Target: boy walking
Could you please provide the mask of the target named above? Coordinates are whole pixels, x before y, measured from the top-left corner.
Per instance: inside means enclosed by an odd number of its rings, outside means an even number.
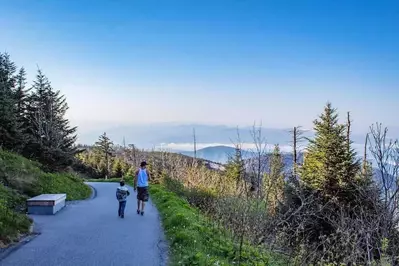
[[[135,176],[136,176],[134,184],[134,188],[135,192],[137,189],[137,214],[141,214],[143,217],[144,213],[145,202],[147,202],[149,198],[148,189],[148,182],[150,178],[150,176],[149,172],[146,168],[147,163],[144,161],[140,163],[140,168],[136,171]],[[140,202],[141,204],[141,212],[140,209]]]
[[[117,188],[116,193],[116,197],[119,202],[118,215],[119,217],[124,218],[124,212],[126,204],[126,199],[130,194],[129,190],[128,189],[125,185],[125,183],[122,179],[120,182],[120,186]]]

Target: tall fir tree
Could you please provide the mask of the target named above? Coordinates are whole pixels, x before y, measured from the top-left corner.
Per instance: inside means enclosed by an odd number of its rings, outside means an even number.
[[[22,67],[19,71],[16,77],[15,99],[16,109],[17,120],[20,126],[22,133],[22,137],[21,144],[24,148],[29,141],[29,135],[27,134],[27,130],[30,126],[29,121],[27,115],[27,108],[29,100],[29,92],[31,89],[26,87],[27,82],[26,79],[26,70]]]
[[[338,115],[336,111],[332,106],[331,103],[327,103],[323,114],[320,115],[319,120],[314,120],[314,125],[315,135],[314,139],[309,139],[309,145],[306,152],[306,158],[301,169],[300,174],[302,181],[311,188],[319,191],[326,196],[331,197],[347,197],[348,193],[347,189],[352,182],[356,182],[360,166],[359,162],[356,158],[356,154],[352,148],[347,149],[349,144],[349,148],[352,143],[348,143],[346,126],[338,123]]]
[[[76,140],[76,127],[69,126],[69,120],[64,117],[68,108],[65,97],[53,89],[50,82],[40,69],[39,69],[32,88],[32,92],[29,98],[29,104],[27,107],[27,124],[28,122],[27,132],[30,137],[29,142],[24,152],[26,156],[37,159],[44,164],[51,170],[60,170],[72,164],[76,150],[74,145]]]
[[[16,86],[15,93],[16,105],[17,113],[18,117],[21,122],[24,122],[24,118],[26,115],[26,111],[28,99],[30,88],[25,87],[27,83],[26,78],[26,72],[24,68],[22,66],[19,71],[16,77]]]
[[[101,165],[100,169],[99,170],[103,173],[104,173],[106,179],[108,178],[111,171],[110,170],[110,162],[113,155],[114,150],[113,143],[107,135],[105,131],[103,134],[99,136],[99,138],[97,142],[95,142],[95,149],[101,161],[100,165]]]
[[[123,176],[123,166],[122,162],[120,158],[116,158],[113,163],[112,171],[113,175],[114,176],[119,178]]]
[[[16,75],[15,77],[16,67],[15,63],[11,61],[9,54],[5,53],[0,53],[0,148],[19,152],[23,146],[23,136],[20,122],[18,120],[18,113],[16,105],[16,94],[15,90],[16,86]]]
[[[245,169],[245,164],[242,155],[241,149],[238,147],[236,147],[235,152],[235,154],[230,158],[226,165],[226,176],[230,179],[235,181],[237,186],[241,180],[242,180]]]
[[[264,187],[263,190],[265,194],[265,198],[268,204],[270,212],[274,212],[278,206],[278,202],[282,200],[283,196],[284,186],[284,167],[283,157],[280,148],[278,144],[276,144],[270,157],[270,169],[269,173],[265,174],[263,184]]]

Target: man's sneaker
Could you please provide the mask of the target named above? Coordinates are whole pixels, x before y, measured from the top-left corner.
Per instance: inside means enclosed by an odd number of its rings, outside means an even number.
[[[123,214],[119,217],[124,218],[124,214]]]
[[[137,214],[140,214],[140,210],[137,210]]]
[[[144,211],[141,211],[141,216],[145,215],[144,214]]]

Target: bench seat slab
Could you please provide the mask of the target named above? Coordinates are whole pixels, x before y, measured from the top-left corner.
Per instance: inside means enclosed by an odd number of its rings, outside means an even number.
[[[67,194],[42,194],[40,195],[27,200],[28,210],[28,214],[51,215],[55,214],[56,213],[64,207],[65,207],[66,195]]]

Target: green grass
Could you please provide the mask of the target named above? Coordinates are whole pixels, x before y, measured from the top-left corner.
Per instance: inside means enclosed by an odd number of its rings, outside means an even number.
[[[88,198],[91,193],[90,187],[85,184],[82,179],[71,174],[63,173],[46,173],[42,171],[39,163],[27,159],[14,153],[0,150],[0,247],[4,246],[18,239],[21,234],[27,233],[31,224],[31,220],[26,216],[26,199],[40,194],[55,193],[67,193],[67,200],[78,200]]]
[[[88,198],[91,194],[91,190],[90,187],[83,183],[82,179],[72,174],[62,173],[46,173],[41,175],[39,179],[39,183],[41,194],[66,193],[67,195],[67,200],[79,200]]]
[[[25,209],[25,201],[27,197],[20,194],[16,191],[8,188],[0,184],[0,247],[4,246],[8,244],[17,240],[20,235],[28,232],[31,224],[31,220],[25,215],[21,213],[21,209]]]
[[[190,206],[188,202],[174,193],[168,190],[165,186],[157,184],[158,185],[150,185],[150,195],[152,200],[157,207],[162,218],[163,227],[169,242],[171,254],[170,265],[231,265],[238,264],[238,244],[233,239],[230,233],[218,226],[202,214],[197,209]],[[283,259],[245,243],[242,250],[241,257],[241,265],[287,265]],[[119,182],[121,178],[112,178],[107,180],[101,179],[92,179],[87,181],[98,182]],[[132,180],[127,181],[132,186]]]
[[[21,193],[29,196],[33,196],[40,193],[40,189],[37,183],[39,179],[43,172],[40,168],[40,164],[34,161],[29,160],[25,158],[14,153],[8,152],[0,149],[0,182],[6,186],[15,189]]]

